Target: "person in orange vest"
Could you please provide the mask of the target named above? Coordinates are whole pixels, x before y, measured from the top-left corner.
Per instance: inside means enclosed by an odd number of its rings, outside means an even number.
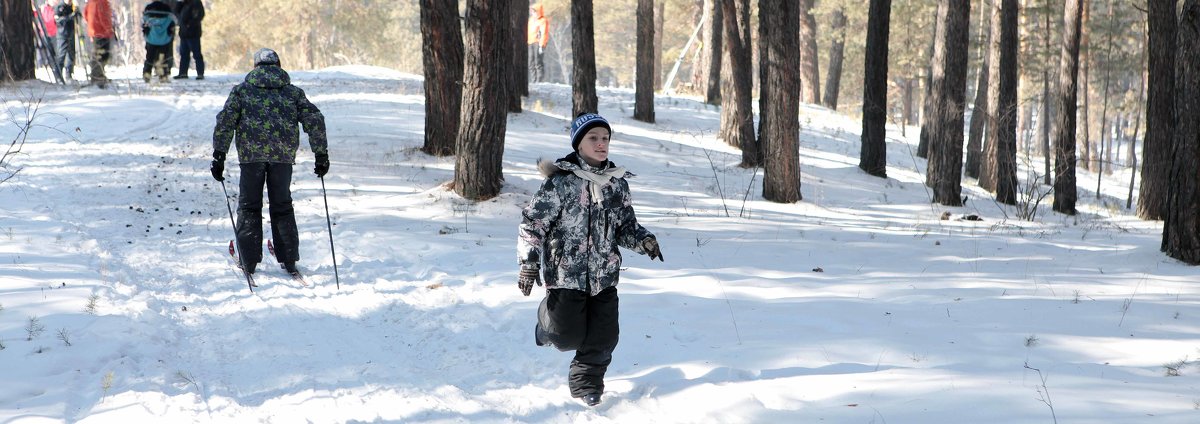
[[[545,48],[549,38],[548,30],[549,28],[549,19],[544,14],[543,4],[539,3],[530,7],[530,15],[528,23],[528,31],[527,40],[529,51],[529,64],[532,82],[540,82],[544,76],[544,65],[543,56]]]
[[[106,87],[108,80],[104,71],[104,67],[110,59],[114,45],[115,37],[112,9],[109,0],[89,0],[84,9],[84,18],[87,25],[88,36],[92,39],[93,49],[90,62],[90,80],[102,89]]]

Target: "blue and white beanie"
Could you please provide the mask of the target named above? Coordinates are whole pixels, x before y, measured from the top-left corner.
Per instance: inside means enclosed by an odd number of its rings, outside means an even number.
[[[570,135],[573,150],[577,151],[583,137],[593,128],[598,127],[602,127],[608,130],[611,136],[612,130],[607,120],[599,115],[594,113],[585,113],[579,114],[572,124]]]
[[[280,66],[280,60],[276,52],[268,48],[262,48],[255,52],[253,58],[255,67],[270,65]]]

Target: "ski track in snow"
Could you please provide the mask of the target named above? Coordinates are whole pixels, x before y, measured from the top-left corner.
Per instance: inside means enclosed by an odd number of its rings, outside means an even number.
[[[1004,219],[981,190],[963,184],[976,209],[931,207],[922,183],[924,169],[909,156],[913,145],[890,132],[888,180],[869,177],[856,170],[856,122],[821,110],[803,110],[801,143],[805,202],[782,206],[739,196],[761,182],[762,172],[737,168],[738,153],[713,138],[719,111],[685,98],[657,98],[658,124],[631,121],[631,90],[600,90],[602,110],[614,123],[613,159],[640,175],[631,181],[640,220],[664,243],[665,264],[626,252],[621,285],[621,340],[608,373],[605,402],[593,410],[570,398],[565,383],[571,355],[532,346],[531,328],[541,289],[526,299],[516,292],[513,247],[520,209],[541,180],[532,163],[566,153],[564,111],[570,107],[569,86],[538,85],[522,114],[509,115],[503,195],[469,205],[442,186],[453,176],[454,160],[420,154],[424,114],[421,80],[373,68],[353,67],[292,74],[327,117],[333,165],[326,181],[341,283],[336,289],[319,181],[312,174],[313,157],[303,137],[292,188],[301,240],[301,263],[311,287],[300,287],[264,253],[252,294],[224,250],[233,233],[225,202],[237,202],[236,155],[226,162],[229,200],[209,174],[212,124],[237,74],[159,85],[119,82],[109,91],[24,85],[25,90],[48,90],[42,112],[50,126],[32,131],[20,177],[0,188],[2,235],[0,278],[13,281],[0,291],[0,381],[0,421],[162,422],[814,422],[1043,422],[1050,414],[1036,398],[1037,377],[1022,362],[1048,371],[1059,418],[1085,422],[1195,422],[1196,376],[1161,378],[1161,364],[1196,354],[1194,270],[1166,260],[1156,250],[1157,224],[1101,215],[1106,206],[1084,204],[1084,220],[1049,214],[1041,224]],[[985,222],[938,221],[941,210],[984,215]],[[48,331],[30,341],[24,336],[28,316],[40,316]],[[92,294],[99,298],[95,316],[81,311]],[[72,347],[54,339],[59,328],[70,329]]]

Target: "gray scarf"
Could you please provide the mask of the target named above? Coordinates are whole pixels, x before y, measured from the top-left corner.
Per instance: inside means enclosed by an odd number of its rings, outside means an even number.
[[[577,169],[571,170],[575,175],[588,181],[588,187],[591,198],[593,204],[598,204],[602,201],[601,191],[604,186],[610,183],[613,178],[625,176],[626,171],[623,167],[613,167],[608,169],[595,172],[582,169]]]

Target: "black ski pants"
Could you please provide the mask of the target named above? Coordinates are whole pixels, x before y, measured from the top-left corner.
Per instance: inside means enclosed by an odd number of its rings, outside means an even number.
[[[292,172],[292,165],[287,163],[242,163],[241,167],[240,192],[238,202],[237,237],[242,259],[250,268],[262,261],[262,221],[263,191],[265,183],[270,209],[271,231],[277,259],[280,263],[299,261],[298,246],[298,233],[290,191]]]
[[[575,356],[570,365],[568,383],[572,397],[581,397],[594,393],[604,393],[604,377],[619,339],[618,310],[618,297],[616,287],[610,287],[593,296],[583,291],[571,289],[550,289],[539,306],[538,319],[542,341],[552,345],[562,351],[575,350]]]
[[[144,78],[150,78],[152,74],[164,80],[170,77],[171,69],[174,63],[173,52],[173,47],[171,43],[164,45],[154,45],[147,43],[145,45],[146,55],[142,72]]]
[[[65,31],[61,31],[56,37],[56,61],[58,66],[62,69],[62,73],[65,78],[73,79],[73,69],[76,55],[74,35]]]

